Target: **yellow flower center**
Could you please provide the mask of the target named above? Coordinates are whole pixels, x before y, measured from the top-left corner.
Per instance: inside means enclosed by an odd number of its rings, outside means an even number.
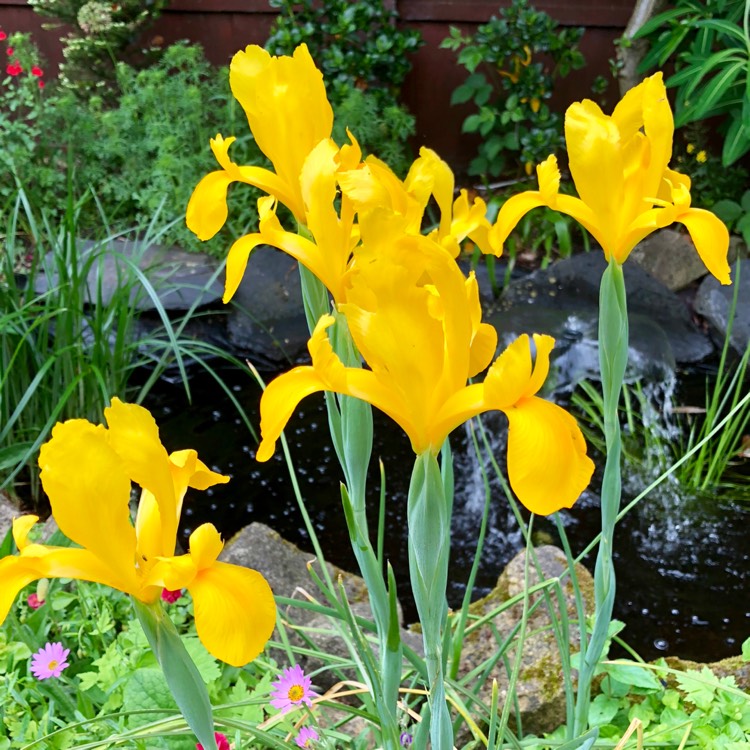
[[[57,668],[58,664],[58,660],[51,660],[48,664],[48,669],[53,670]]]
[[[289,700],[293,702],[297,702],[301,701],[304,696],[304,688],[300,685],[295,684],[290,687],[288,691],[288,696]]]

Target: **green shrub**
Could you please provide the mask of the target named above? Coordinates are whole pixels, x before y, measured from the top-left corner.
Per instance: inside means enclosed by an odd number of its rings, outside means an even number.
[[[422,43],[420,32],[413,30],[403,30],[396,27],[397,14],[386,8],[382,0],[363,3],[352,3],[347,0],[326,0],[322,2],[283,0],[270,0],[271,6],[280,10],[265,47],[274,55],[291,54],[299,44],[306,43],[317,65],[323,74],[340,132],[336,135],[340,139],[347,127],[353,132],[366,153],[376,153],[398,173],[405,174],[412,160],[406,141],[415,131],[414,118],[399,101],[401,87],[411,67],[408,55],[416,51]]]
[[[56,28],[63,24],[72,31],[62,37],[64,61],[60,68],[60,79],[63,85],[84,98],[92,94],[96,94],[107,97],[116,92],[116,65],[118,61],[128,60],[133,63],[134,54],[138,49],[137,42],[144,28],[158,17],[162,9],[169,5],[169,0],[119,0],[115,3],[96,0],[29,0],[29,4],[39,14],[56,19],[57,24],[46,24],[46,28]]]
[[[724,136],[722,162],[725,167],[733,164],[750,150],[750,40],[747,5],[743,0],[677,0],[672,8],[651,18],[636,34],[636,38],[645,38],[651,45],[639,68],[643,72],[672,63],[676,72],[666,80],[667,86],[675,89],[675,123],[677,127],[715,117],[721,117],[720,131]]]
[[[568,28],[560,30],[554,20],[544,12],[536,11],[524,0],[513,0],[512,4],[478,28],[474,35],[465,35],[457,28],[451,27],[450,36],[442,41],[441,46],[458,52],[458,62],[471,74],[453,93],[451,102],[456,105],[472,101],[478,111],[465,118],[462,132],[479,134],[482,138],[477,155],[470,164],[469,173],[473,175],[517,177],[524,173],[530,174],[533,166],[551,153],[563,147],[561,117],[547,105],[556,79],[583,65],[585,61],[577,46],[584,29]]]

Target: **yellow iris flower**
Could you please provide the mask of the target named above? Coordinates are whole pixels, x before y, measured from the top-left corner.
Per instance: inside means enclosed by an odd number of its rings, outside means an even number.
[[[454,202],[455,179],[450,167],[431,149],[422,146],[419,156],[413,163],[404,181],[400,180],[385,163],[372,155],[349,171],[342,169],[339,175],[339,181],[343,194],[353,201],[358,211],[365,212],[377,207],[387,207],[405,219],[404,230],[415,235],[421,233],[424,214],[430,198],[434,197],[440,212],[440,223],[429,236],[442,245],[455,257],[459,254],[461,241],[468,237],[474,241],[483,253],[502,254],[502,245],[493,246],[488,236],[490,224],[486,217],[487,205],[479,196],[470,203],[466,189],[462,189]]]
[[[657,73],[629,91],[617,105],[611,116],[605,115],[594,101],[586,100],[572,104],[566,112],[565,133],[570,170],[580,198],[559,194],[560,174],[555,157],[551,156],[537,167],[539,190],[525,192],[512,197],[504,204],[490,233],[492,244],[501,245],[524,214],[533,208],[544,205],[573,217],[591,233],[603,248],[606,258],[623,264],[634,246],[652,232],[676,221],[685,225],[706,268],[723,284],[730,284],[730,271],[727,259],[729,236],[725,226],[712,212],[690,207],[690,179],[670,169],[674,123],[661,73]]]
[[[233,94],[243,107],[256,143],[273,164],[274,171],[254,166],[240,166],[231,161],[227,151],[236,138],[222,138],[221,134],[211,141],[211,147],[221,169],[210,173],[198,183],[189,201],[186,218],[188,227],[202,240],[211,239],[221,228],[227,220],[227,189],[232,182],[244,182],[255,186],[279,200],[291,210],[300,223],[305,223],[305,209],[300,184],[300,174],[306,158],[319,142],[330,137],[333,123],[333,113],[327,98],[322,75],[313,62],[306,45],[302,44],[289,56],[274,57],[261,47],[252,45],[234,55],[230,68],[230,85]]]
[[[339,149],[332,139],[321,140],[305,159],[298,181],[305,210],[305,222],[310,238],[284,230],[276,215],[276,200],[269,195],[258,200],[259,218],[259,232],[240,237],[231,247],[227,259],[225,292],[222,300],[227,303],[236,291],[245,272],[250,253],[261,243],[281,249],[306,267],[326,286],[337,301],[343,300],[343,282],[352,251],[358,240],[358,231],[356,227],[354,206],[347,196],[339,196],[337,182],[339,170],[351,170],[361,161],[361,149],[352,137],[352,143]],[[338,197],[340,201],[340,213],[334,205]]]
[[[122,591],[148,604],[157,600],[163,589],[188,588],[193,600],[197,634],[210,653],[228,663],[239,667],[259,655],[275,626],[275,605],[271,589],[260,573],[216,560],[224,545],[212,524],[203,524],[190,535],[189,553],[175,557],[176,534],[183,498],[189,486],[201,490],[229,479],[212,471],[199,460],[194,449],[167,453],[160,441],[156,424],[147,409],[115,400],[105,413],[109,428],[80,419],[57,424],[50,439],[40,450],[41,481],[50,501],[52,513],[61,531],[79,547],[55,547],[32,543],[27,536],[39,518],[30,514],[13,520],[13,535],[20,554],[0,559],[0,623],[5,619],[18,592],[28,583],[41,578],[71,578],[101,583]],[[143,490],[134,526],[130,521],[129,505],[132,480]]]
[[[482,323],[478,287],[473,275],[466,280],[448,251],[428,238],[403,233],[401,224],[390,211],[376,210],[362,219],[362,246],[357,249],[349,275],[345,303],[339,305],[355,343],[370,369],[346,368],[332,349],[327,333],[335,318],[322,316],[308,344],[313,365],[294,368],[270,383],[261,400],[261,441],[256,458],[263,462],[273,455],[276,440],[302,397],[325,390],[363,399],[393,418],[407,432],[416,455],[429,450],[436,454],[451,431],[470,418],[488,410],[502,410],[509,418],[508,479],[522,503],[535,513],[549,514],[562,507],[570,507],[588,484],[594,467],[575,419],[559,407],[535,396],[547,375],[553,338],[534,335],[536,354],[533,362],[529,336],[522,336],[494,361],[483,384],[467,385],[467,381],[490,365],[498,340],[494,328]]]

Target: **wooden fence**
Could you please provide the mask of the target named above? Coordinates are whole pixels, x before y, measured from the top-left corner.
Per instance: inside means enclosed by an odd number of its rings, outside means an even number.
[[[454,52],[439,48],[440,41],[447,36],[451,24],[468,33],[509,4],[509,0],[387,0],[398,12],[400,25],[420,30],[426,43],[413,57],[413,68],[403,87],[402,100],[417,117],[417,133],[414,146],[427,145],[435,149],[460,172],[473,154],[474,142],[461,133],[461,122],[472,111],[470,105],[450,106],[451,93],[465,78],[465,70],[456,64]],[[202,44],[209,60],[217,64],[227,64],[234,52],[251,43],[264,44],[275,15],[265,0],[174,0],[154,27],[149,30],[146,39],[161,38],[165,44],[184,38]],[[586,67],[563,79],[556,88],[552,106],[562,111],[573,101],[590,96],[592,82],[599,75],[610,76],[609,60],[615,57],[614,41],[623,33],[636,0],[536,0],[535,7],[546,12],[562,25],[586,27],[580,47],[587,61]],[[31,31],[45,56],[54,64],[62,59],[59,38],[61,32],[41,29],[44,20],[21,0],[0,0],[0,26],[7,32],[15,30]],[[617,99],[617,87],[613,82],[608,92],[609,106]]]

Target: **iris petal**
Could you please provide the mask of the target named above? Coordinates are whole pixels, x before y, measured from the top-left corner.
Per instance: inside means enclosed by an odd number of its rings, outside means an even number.
[[[730,269],[727,259],[729,240],[729,234],[725,225],[711,212],[696,208],[690,208],[689,210],[679,215],[676,220],[685,225],[689,232],[701,259],[711,274],[724,285],[731,284]]]
[[[260,573],[253,570],[221,562],[214,562],[211,566],[199,571],[188,588],[193,599],[196,628],[200,640],[213,656],[234,666],[242,666],[256,657],[264,648],[273,631],[276,620],[276,607],[270,586]]]
[[[50,500],[53,515],[64,534],[102,560],[106,560],[123,581],[131,581],[130,588],[134,586],[135,572],[133,568],[136,544],[135,530],[130,521],[129,506],[131,484],[121,460],[109,443],[106,431],[102,426],[95,426],[84,420],[70,420],[54,426],[51,440],[42,446],[39,458],[42,484]]]
[[[511,486],[523,505],[533,513],[547,515],[565,507],[571,507],[589,483],[594,469],[594,464],[586,454],[585,441],[574,418],[560,407],[537,397],[523,400],[511,408],[504,410],[509,420],[508,451],[508,475]]]

